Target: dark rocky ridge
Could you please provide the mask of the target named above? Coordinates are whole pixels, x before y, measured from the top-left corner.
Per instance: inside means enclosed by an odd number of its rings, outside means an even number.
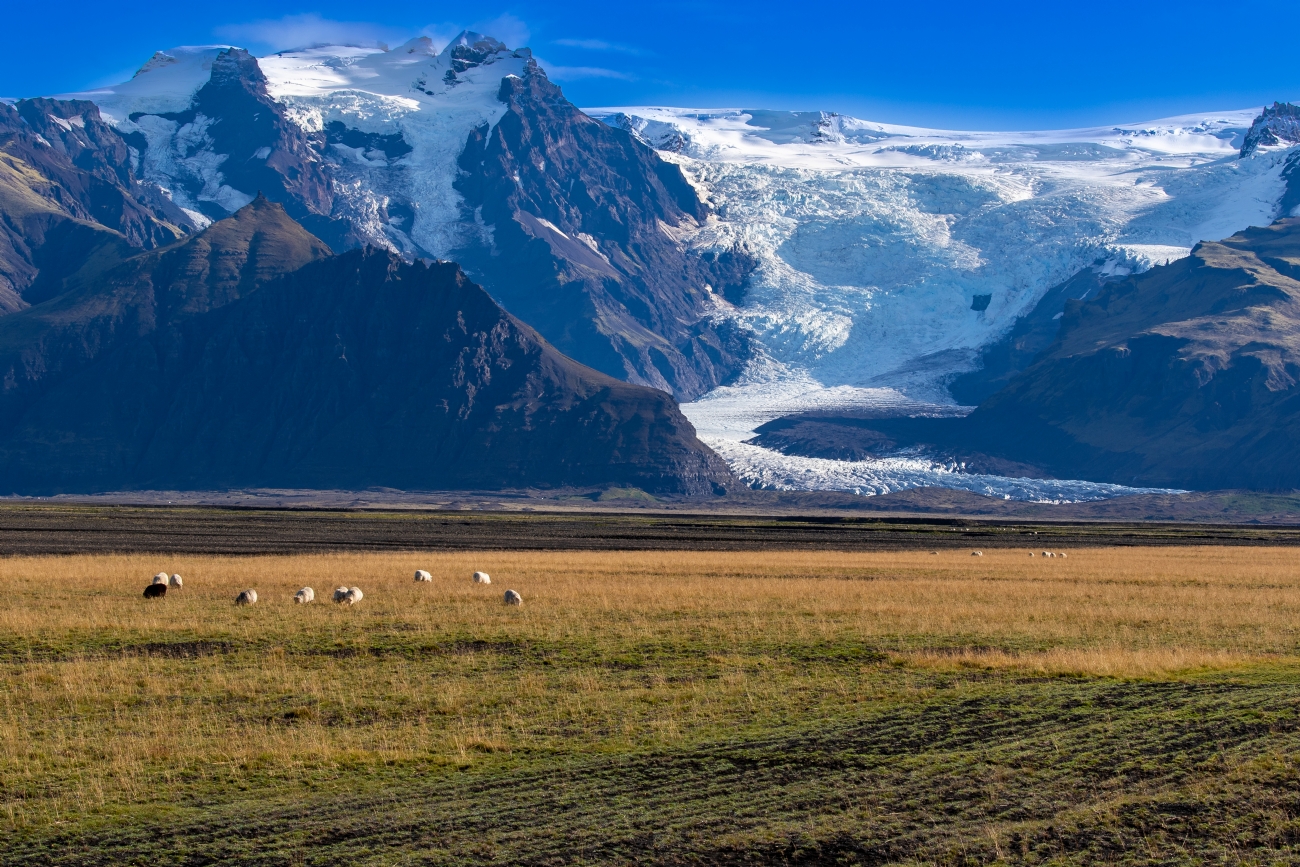
[[[333,257],[274,204],[261,200],[168,250],[135,257],[101,281],[110,315],[99,316],[94,292],[42,306],[62,313],[39,320],[40,307],[0,322],[0,334],[13,347],[24,345],[24,317],[47,337],[27,342],[29,368],[48,371],[0,402],[0,476],[11,490],[41,493],[147,488],[206,489],[255,484],[333,488],[430,488],[622,484],[671,493],[712,494],[735,482],[723,463],[698,441],[670,395],[623,383],[572,362],[507,313],[451,263],[407,265],[390,253],[364,249]],[[281,277],[291,253],[308,263]],[[50,339],[52,319],[75,339]]]
[[[1275,490],[1300,488],[1300,218],[1289,218],[1265,228],[1250,228],[1224,241],[1200,243],[1187,258],[1105,287],[1089,300],[1068,302],[1057,341],[1033,364],[964,419],[878,419],[864,425],[858,435],[865,444],[888,441],[894,449],[922,444],[933,450],[985,454],[1032,465],[1045,475],[1138,485],[1210,490],[1232,488]]]
[[[1245,137],[1240,152],[1242,157],[1250,156],[1261,146],[1287,145],[1300,143],[1300,106],[1275,101],[1272,107],[1265,107],[1252,124]]]
[[[231,218],[215,224],[199,234],[169,246],[121,260],[115,254],[93,257],[65,279],[57,296],[0,320],[0,431],[15,422],[29,404],[61,380],[123,346],[191,317],[239,299],[279,276],[331,255],[327,246],[301,228],[278,206],[260,198]]]
[[[139,181],[131,167],[130,150],[121,136],[101,119],[98,108],[88,101],[23,100],[14,105],[0,104],[0,313],[10,313],[60,292],[62,279],[92,258],[125,258],[136,248],[147,249],[176,240],[192,227],[187,217],[154,186]]]
[[[181,126],[210,119],[204,130],[211,151],[222,158],[219,170],[226,184],[248,195],[257,190],[283,205],[298,220],[329,218],[334,195],[321,161],[306,133],[286,116],[284,106],[269,96],[266,79],[255,58],[243,49],[233,48],[221,52],[213,61],[210,80],[197,91],[190,108],[183,112],[157,115]],[[176,178],[209,218],[220,219],[229,214],[224,207],[203,197],[205,179],[192,175]],[[138,113],[131,116],[133,122],[144,116]]]
[[[530,323],[567,355],[607,373],[671,391],[683,399],[691,399],[734,376],[748,353],[745,338],[732,326],[713,323],[708,316],[716,303],[705,286],[721,294],[742,283],[754,264],[743,249],[706,259],[689,252],[672,234],[703,223],[709,213],[680,171],[627,132],[593,120],[572,105],[531,60],[524,76],[503,79],[500,95],[508,110],[495,127],[475,132],[459,161],[464,173],[457,183],[468,209],[494,228],[492,244],[456,252],[456,256],[507,309]]]

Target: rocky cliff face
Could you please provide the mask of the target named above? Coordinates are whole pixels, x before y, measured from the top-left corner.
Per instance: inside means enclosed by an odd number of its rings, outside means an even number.
[[[1068,304],[1058,339],[1047,354],[968,418],[968,434],[986,447],[1042,465],[1056,475],[1118,482],[1207,489],[1233,487],[1300,488],[1300,274],[1300,219],[1286,219],[1267,228],[1246,230],[1222,242],[1198,244],[1190,257],[1105,288],[1092,300]]]
[[[0,397],[0,474],[8,490],[34,492],[245,486],[446,488],[617,484],[685,495],[720,492],[734,481],[724,464],[700,443],[668,394],[616,381],[567,359],[499,306],[452,263],[407,265],[389,251],[358,250],[336,257],[290,221],[282,209],[261,199],[190,240],[122,264],[88,288],[0,321],[0,345],[9,349],[8,381],[28,370],[25,384]]]
[[[709,212],[676,166],[665,161],[633,135],[591,119],[571,104],[531,59],[522,77],[505,77],[498,95],[507,112],[494,127],[475,130],[459,161],[463,174],[456,184],[475,220],[486,226],[481,242],[455,254],[509,310],[529,322],[564,352],[607,373],[672,392],[687,400],[723,383],[738,370],[748,351],[742,333],[710,318],[720,296],[743,283],[754,263],[741,249],[706,259],[688,251],[680,239],[707,219]]]
[[[1291,145],[1300,143],[1300,107],[1292,104],[1275,102],[1273,106],[1264,108],[1262,112],[1255,120],[1244,139],[1240,152],[1242,157],[1250,156],[1261,146]]]
[[[267,81],[254,57],[242,49],[232,48],[220,52],[212,62],[210,79],[196,92],[186,111],[155,114],[133,112],[121,126],[129,141],[140,149],[147,174],[163,180],[176,202],[194,213],[198,221],[222,219],[250,202],[258,192],[283,205],[292,216],[327,234],[333,231],[335,244],[345,239],[349,229],[329,222],[333,201],[332,185],[317,149],[324,146],[320,136],[313,138],[286,116],[285,107],[267,93]]]
[[[120,135],[101,119],[98,109],[91,102],[34,99],[0,107],[0,312],[12,312],[58,292],[61,279],[95,256],[129,256],[133,248],[147,249],[176,240],[192,227],[190,221],[157,187],[140,181],[133,168],[131,151]]]

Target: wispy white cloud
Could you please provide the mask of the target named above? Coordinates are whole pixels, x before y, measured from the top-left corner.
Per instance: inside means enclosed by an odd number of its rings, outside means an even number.
[[[386,46],[404,41],[409,36],[399,29],[367,22],[341,21],[325,18],[313,12],[218,27],[213,31],[218,37],[273,50],[285,50],[317,44],[343,44],[363,46]]]
[[[642,49],[618,43],[614,43],[597,39],[575,39],[565,38],[553,40],[554,44],[563,46],[595,51],[613,52],[634,55],[645,55],[649,53]]]
[[[622,71],[602,67],[584,66],[571,66],[553,65],[546,62],[542,58],[537,58],[537,62],[545,71],[549,78],[559,81],[569,81],[594,78],[613,79],[629,81],[636,79],[633,75]]]
[[[477,22],[469,28],[485,35],[493,37],[501,41],[513,49],[527,47],[531,34],[529,29],[525,22],[515,16],[507,13],[490,20]]]

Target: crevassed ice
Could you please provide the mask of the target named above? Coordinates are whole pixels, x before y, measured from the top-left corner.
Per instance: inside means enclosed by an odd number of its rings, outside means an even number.
[[[917,456],[852,464],[780,455],[745,443],[761,422],[804,408],[873,408],[897,411],[954,411],[944,383],[976,364],[980,347],[999,338],[1051,288],[1087,266],[1122,275],[1184,257],[1201,240],[1219,239],[1277,217],[1285,150],[1238,160],[1236,151],[1256,109],[1115,127],[1045,132],[969,133],[889,126],[829,114],[656,108],[592,109],[590,113],[642,135],[680,165],[718,215],[688,242],[704,248],[742,243],[759,261],[741,307],[719,303],[719,315],[742,321],[757,337],[758,355],[739,381],[684,408],[705,441],[723,454],[742,477],[764,486],[877,492],[930,483],[1032,499],[1088,498],[1130,491],[1119,486],[974,477]],[[976,296],[991,296],[985,310],[973,310]]]

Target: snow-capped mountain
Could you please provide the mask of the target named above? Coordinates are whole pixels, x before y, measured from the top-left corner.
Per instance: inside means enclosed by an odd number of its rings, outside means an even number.
[[[261,190],[337,250],[370,243],[412,258],[453,259],[463,264],[495,297],[569,355],[604,372],[691,398],[736,375],[745,357],[745,344],[734,324],[718,316],[715,295],[742,281],[752,263],[740,250],[711,248],[703,257],[681,240],[707,221],[707,211],[679,170],[634,137],[589,118],[568,102],[524,48],[515,52],[491,37],[465,32],[439,51],[424,37],[392,49],[326,46],[254,59],[241,49],[215,46],[160,51],[125,84],[85,94],[134,146],[144,178],[165,188],[198,226],[237,210]]]
[[[790,411],[832,407],[942,413],[959,412],[945,386],[954,376],[978,366],[980,350],[1004,335],[1050,291],[1086,269],[1113,278],[1186,256],[1194,244],[1268,222],[1300,203],[1300,166],[1284,134],[1245,148],[1256,109],[1080,130],[1009,132],[942,131],[875,123],[831,113],[648,107],[574,109],[525,49],[513,50],[491,38],[467,32],[441,50],[418,38],[392,50],[325,45],[256,59],[224,46],[175,49],[155,55],[130,82],[85,94],[133,145],[141,176],[167,190],[197,226],[231,211],[263,189],[337,249],[366,243],[414,257],[455,258],[511,310],[574,358],[627,379],[675,391],[703,436],[750,480],[776,486],[882,491],[924,483],[953,485],[954,468],[911,456],[885,463],[811,465],[746,443],[758,425]],[[1087,496],[1088,487],[1041,491],[1043,498]],[[232,144],[221,126],[262,129]],[[978,490],[1002,491],[1002,482],[981,480]]]

